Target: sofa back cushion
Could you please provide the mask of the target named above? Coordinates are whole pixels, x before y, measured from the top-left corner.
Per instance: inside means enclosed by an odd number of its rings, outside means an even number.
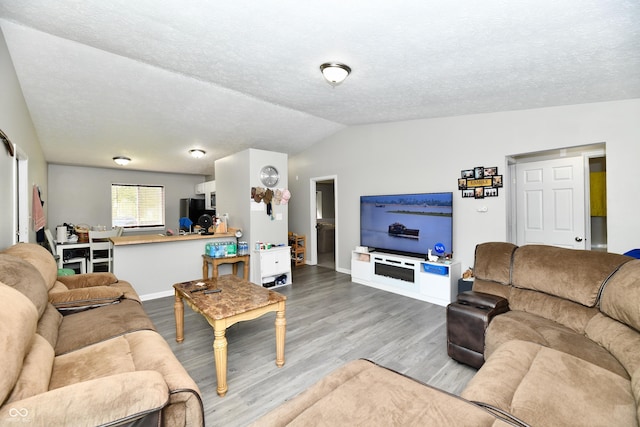
[[[25,357],[32,345],[34,339],[38,317],[37,311],[34,305],[27,297],[17,290],[0,282],[0,364],[2,371],[0,378],[0,402],[4,402],[14,386],[21,373]]]
[[[473,291],[482,292],[507,297],[510,289],[511,277],[511,267],[513,255],[517,248],[517,246],[510,243],[502,242],[489,242],[476,245],[474,265],[474,280]]]
[[[514,255],[512,273],[512,285],[517,288],[538,291],[572,301],[587,307],[594,307],[598,301],[599,293],[609,277],[622,265],[632,259],[623,255],[601,252],[569,249],[543,245],[526,245],[518,248]]]
[[[35,306],[38,312],[38,318],[42,315],[48,303],[48,293],[43,279],[39,272],[29,263],[20,258],[4,253],[0,253],[0,279],[3,283],[16,289],[30,299]]]
[[[634,372],[640,372],[640,339],[640,333],[634,329],[601,313],[597,313],[589,322],[585,330],[586,337],[594,341],[613,355],[625,369],[630,378]]]
[[[640,259],[634,259],[624,265],[612,276],[603,289],[600,304],[600,310],[608,316],[621,322],[631,327],[640,332]]]
[[[582,334],[590,319],[599,312],[597,308],[587,307],[571,301],[546,294],[541,292],[517,288],[513,287],[508,297],[510,309],[537,315],[541,317],[558,323],[578,333]]]
[[[34,266],[42,276],[45,282],[47,289],[47,291],[53,287],[57,279],[57,273],[58,269],[56,261],[50,252],[40,245],[32,243],[20,243],[10,247],[3,252],[20,258],[28,262]]]

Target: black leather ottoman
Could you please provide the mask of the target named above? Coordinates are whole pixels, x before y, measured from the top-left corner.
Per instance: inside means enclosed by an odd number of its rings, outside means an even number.
[[[485,331],[493,317],[509,310],[508,301],[500,296],[471,291],[458,294],[457,301],[447,306],[447,352],[451,358],[476,368],[480,368],[484,362],[484,345]]]

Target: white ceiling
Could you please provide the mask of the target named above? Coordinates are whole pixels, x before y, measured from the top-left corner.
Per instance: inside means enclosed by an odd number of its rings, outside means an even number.
[[[640,3],[636,0],[413,0],[403,1],[327,0],[319,1],[287,0],[223,1],[197,0],[0,0],[0,23],[47,161],[54,163],[114,167],[111,157],[123,154],[132,158],[131,169],[213,175],[214,160],[250,147],[294,154],[347,126],[363,124],[624,99],[640,97]],[[323,81],[319,69],[321,62],[342,61],[354,70],[344,83],[334,88]],[[196,147],[208,151],[204,159],[190,159],[187,150]]]

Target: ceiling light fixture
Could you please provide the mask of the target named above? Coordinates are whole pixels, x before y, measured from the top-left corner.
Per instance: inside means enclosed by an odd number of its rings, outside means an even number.
[[[351,68],[349,66],[339,63],[325,63],[319,66],[323,76],[327,81],[327,82],[333,86],[336,86],[342,83],[351,72]]]
[[[189,150],[189,152],[191,155],[193,157],[198,159],[204,157],[206,153],[204,150],[198,149],[193,149]]]
[[[113,161],[117,164],[121,166],[125,166],[132,161],[131,160],[129,157],[121,156],[115,156],[117,157],[113,157]]]

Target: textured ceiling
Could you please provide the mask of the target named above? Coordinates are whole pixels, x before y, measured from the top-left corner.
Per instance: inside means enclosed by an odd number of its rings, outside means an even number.
[[[355,0],[292,1],[124,0],[0,0],[0,23],[45,155],[48,162],[113,167],[111,156],[126,155],[135,159],[128,168],[172,172],[212,174],[215,159],[249,148],[257,148],[293,154],[350,125],[595,102],[640,97],[640,1],[552,0],[371,1]],[[354,70],[343,84],[334,88],[322,80],[318,66],[327,61],[345,62]],[[202,160],[189,159],[187,150],[194,147],[206,149],[208,155]]]

